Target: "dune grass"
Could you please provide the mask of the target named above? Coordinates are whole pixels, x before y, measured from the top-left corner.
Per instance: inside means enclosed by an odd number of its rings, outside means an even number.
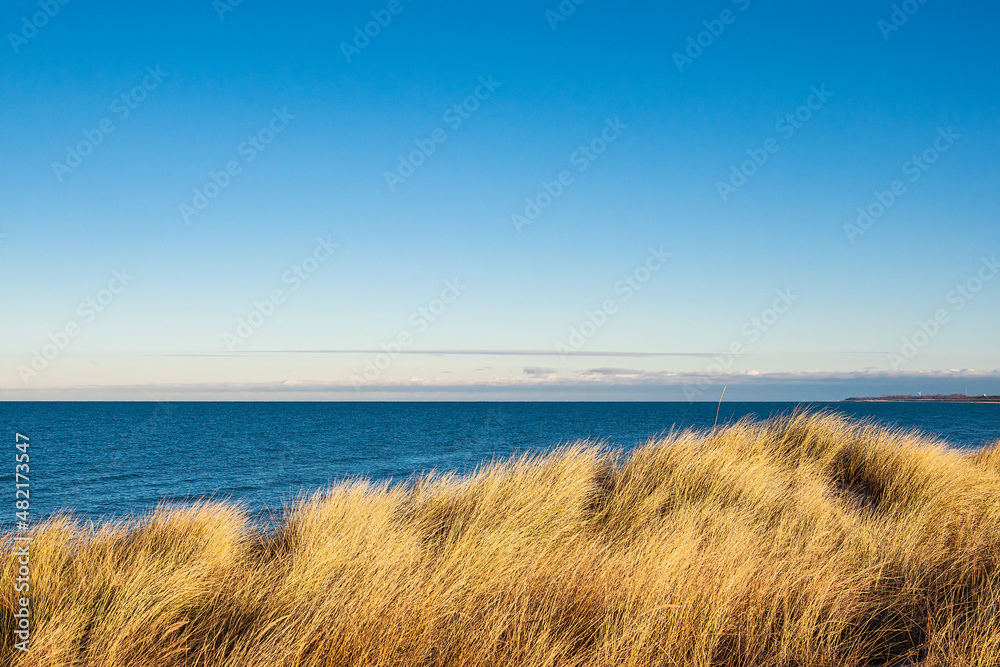
[[[1,664],[44,666],[455,666],[696,665],[787,666],[868,665],[983,666],[1000,664],[1000,445],[979,453],[961,453],[914,433],[892,431],[830,414],[797,414],[764,422],[744,421],[706,433],[678,432],[625,455],[580,443],[552,453],[492,464],[467,477],[431,476],[397,487],[359,482],[343,484],[298,504],[275,533],[261,538],[238,509],[215,503],[157,513],[143,522],[94,527],[59,518],[38,527],[31,551],[32,636],[28,655],[13,650],[14,561],[6,538],[0,587]]]

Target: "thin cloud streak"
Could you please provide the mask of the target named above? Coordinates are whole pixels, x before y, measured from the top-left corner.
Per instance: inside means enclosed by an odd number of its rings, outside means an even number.
[[[562,356],[595,357],[709,357],[717,356],[717,353],[707,352],[637,352],[615,351],[577,351],[563,352],[544,350],[400,350],[399,354],[426,355],[490,356],[540,356],[555,357]],[[286,350],[280,352],[284,353],[303,354],[371,354],[386,353],[381,349],[371,350]],[[278,351],[263,351],[265,354]]]
[[[720,356],[730,356],[725,353],[708,352],[590,351],[574,351],[564,352],[544,350],[498,350],[476,349],[438,349],[436,350],[394,350],[391,354],[408,355],[442,356],[510,356],[575,357],[613,357],[636,358],[671,357],[712,358]],[[311,354],[320,355],[366,355],[388,353],[383,349],[318,349],[316,350],[277,350],[235,351],[231,353],[182,353],[159,355],[160,356],[258,356]],[[832,354],[857,355],[881,355],[887,353],[880,351],[839,351]]]
[[[581,351],[563,352],[542,350],[393,350],[392,355],[455,356],[533,356],[556,357],[566,356],[581,357],[623,357],[638,358],[661,357],[685,357],[708,358],[719,356],[719,353],[709,352],[633,352],[611,351]],[[360,355],[383,354],[388,351],[381,349],[362,349],[334,350],[278,350],[238,351],[226,354],[208,353],[188,353],[166,354],[161,356],[219,356],[223,357],[240,356],[301,355]]]

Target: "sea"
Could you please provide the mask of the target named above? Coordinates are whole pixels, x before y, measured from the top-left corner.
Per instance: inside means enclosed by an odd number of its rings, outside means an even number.
[[[315,402],[0,402],[0,445],[9,451],[0,457],[8,507],[0,506],[0,531],[13,529],[17,520],[16,488],[29,491],[29,525],[58,513],[69,513],[81,520],[100,522],[142,517],[161,504],[178,505],[209,499],[239,502],[256,521],[270,523],[296,499],[352,478],[399,483],[429,471],[469,473],[482,464],[529,452],[542,452],[582,439],[626,450],[672,430],[711,428],[717,417],[721,425],[748,416],[761,419],[803,408],[832,411],[924,433],[955,448],[972,450],[1000,440],[1000,404],[950,403],[716,403],[468,402],[431,403]],[[15,456],[30,455],[28,467],[15,479]]]

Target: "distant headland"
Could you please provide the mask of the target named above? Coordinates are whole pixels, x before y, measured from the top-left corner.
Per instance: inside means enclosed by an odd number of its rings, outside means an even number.
[[[984,395],[973,396],[962,394],[933,394],[921,395],[885,395],[878,397],[852,397],[844,399],[845,402],[905,402],[912,401],[935,402],[991,403],[1000,403],[1000,395]]]

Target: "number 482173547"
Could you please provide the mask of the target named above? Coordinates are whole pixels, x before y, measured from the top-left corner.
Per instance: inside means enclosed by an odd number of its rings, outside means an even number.
[[[29,508],[30,484],[28,475],[30,458],[28,452],[29,438],[17,432],[15,448],[21,453],[16,455],[15,481],[16,487],[15,499],[16,515],[19,529],[26,529],[29,516]]]

